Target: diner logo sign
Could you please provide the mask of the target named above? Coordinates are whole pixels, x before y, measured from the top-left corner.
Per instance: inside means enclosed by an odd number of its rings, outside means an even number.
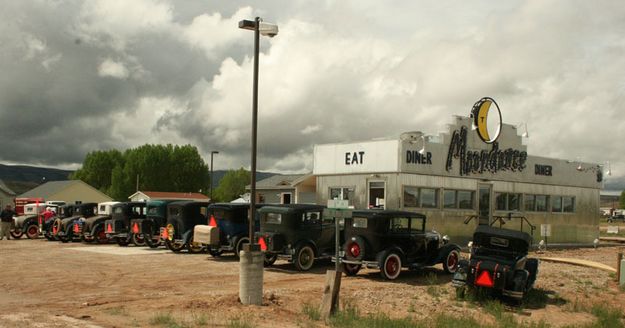
[[[468,129],[464,126],[452,133],[449,149],[446,162],[446,171],[452,171],[454,159],[459,159],[459,175],[479,174],[487,172],[494,173],[501,171],[523,171],[526,167],[527,158],[528,158],[527,152],[510,148],[504,149],[500,149],[497,140],[501,132],[502,121],[501,118],[501,113],[497,104],[492,98],[486,97],[476,102],[473,107],[471,112],[472,126],[482,141],[492,145],[490,150],[486,150],[472,151],[467,149],[467,137]]]

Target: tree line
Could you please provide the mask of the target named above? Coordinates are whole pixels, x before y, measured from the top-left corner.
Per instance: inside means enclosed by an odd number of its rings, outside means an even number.
[[[127,201],[129,196],[138,190],[147,191],[192,192],[199,192],[208,195],[210,182],[209,168],[200,155],[196,147],[189,145],[155,145],[148,144],[122,151],[116,150],[102,150],[89,152],[84,159],[82,167],[70,175],[70,179],[80,179],[118,201]],[[213,192],[214,199],[218,201],[230,201],[238,197],[245,192],[245,186],[249,183],[250,173],[242,168],[228,171],[218,186]]]

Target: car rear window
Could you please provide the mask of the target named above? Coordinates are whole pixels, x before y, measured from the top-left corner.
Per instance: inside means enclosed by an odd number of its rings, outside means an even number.
[[[282,215],[278,213],[266,213],[265,216],[265,222],[268,224],[281,224],[282,219]]]
[[[358,217],[354,217],[353,220],[352,227],[357,228],[367,228],[367,224],[368,220],[366,218]]]

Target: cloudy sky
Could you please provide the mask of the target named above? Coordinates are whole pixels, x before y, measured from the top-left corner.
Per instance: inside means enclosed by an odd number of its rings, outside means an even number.
[[[259,16],[280,26],[279,36],[261,39],[259,115],[259,170],[298,173],[312,169],[312,144],[397,137],[401,132],[419,130],[432,134],[442,131],[453,115],[467,115],[475,100],[489,95],[498,101],[505,123],[527,122],[529,154],[601,163],[610,160],[614,175],[625,175],[623,144],[625,137],[625,8],[620,1],[272,1],[93,0],[87,1],[33,0],[25,1],[1,0],[0,22],[0,162],[76,168],[89,150],[123,148],[149,143],[194,144],[208,160],[211,149],[220,151],[215,160],[215,169],[249,167],[251,108],[253,32],[237,29],[238,21]]]

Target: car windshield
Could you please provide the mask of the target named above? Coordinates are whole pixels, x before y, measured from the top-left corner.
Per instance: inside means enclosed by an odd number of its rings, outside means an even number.
[[[278,225],[281,224],[282,219],[282,215],[278,213],[268,213],[264,214],[264,219],[267,224],[274,224]]]
[[[422,232],[424,229],[424,220],[421,218],[411,217],[413,218],[407,217],[395,217],[390,220],[390,230],[394,232],[406,233],[407,232]]]

